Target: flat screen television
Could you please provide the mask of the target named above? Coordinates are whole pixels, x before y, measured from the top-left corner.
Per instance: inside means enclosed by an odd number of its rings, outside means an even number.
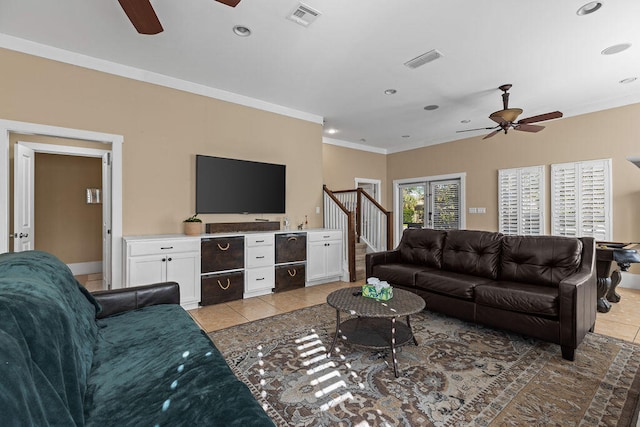
[[[196,155],[196,213],[201,214],[216,213],[223,214],[264,214],[285,213],[286,177],[286,165],[273,164],[201,155]]]

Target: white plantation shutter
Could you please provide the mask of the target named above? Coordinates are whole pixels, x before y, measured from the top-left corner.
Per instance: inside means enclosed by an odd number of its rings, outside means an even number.
[[[517,235],[542,235],[544,230],[544,165],[531,167],[499,170],[499,208],[499,231],[504,234]]]
[[[611,240],[612,235],[611,194],[611,159],[589,161],[551,165],[552,186],[552,234],[556,235],[578,237],[593,237],[597,240]]]
[[[449,180],[447,181],[436,181],[430,183],[432,222],[432,228],[437,230],[460,229],[460,180]]]

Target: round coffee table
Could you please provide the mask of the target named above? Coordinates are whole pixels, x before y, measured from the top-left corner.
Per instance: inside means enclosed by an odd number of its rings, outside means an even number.
[[[334,349],[339,335],[353,344],[374,349],[385,349],[390,348],[393,361],[394,374],[398,378],[396,348],[412,341],[416,346],[418,343],[412,331],[409,316],[423,310],[426,302],[419,296],[411,292],[395,288],[393,290],[393,298],[387,301],[380,301],[362,296],[362,287],[353,287],[336,290],[327,296],[327,303],[336,310],[336,332],[331,346],[327,355],[330,356]],[[341,312],[345,312],[353,316],[357,316],[342,322],[340,318]],[[400,317],[406,317],[406,324],[395,321]]]

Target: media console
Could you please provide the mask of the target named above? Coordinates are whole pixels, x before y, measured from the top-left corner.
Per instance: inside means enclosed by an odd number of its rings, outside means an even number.
[[[124,287],[174,280],[180,284],[181,304],[185,309],[192,309],[202,305],[209,305],[346,279],[348,275],[343,270],[342,230],[310,229],[306,230],[249,231],[220,233],[209,233],[198,236],[172,235],[132,236],[124,237]]]

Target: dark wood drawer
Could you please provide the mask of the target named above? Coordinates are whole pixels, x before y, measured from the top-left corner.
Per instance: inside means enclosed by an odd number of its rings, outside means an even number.
[[[244,237],[208,238],[202,239],[201,244],[201,272],[204,273],[219,271],[238,269],[244,268]]]
[[[209,275],[201,277],[201,300],[200,304],[202,306],[227,302],[243,298],[244,282],[244,272],[237,272]]]
[[[276,249],[275,264],[302,261],[306,261],[306,235],[303,233],[288,233],[286,234],[277,234],[275,245]]]
[[[305,287],[305,264],[289,264],[275,267],[275,292],[281,292]]]

